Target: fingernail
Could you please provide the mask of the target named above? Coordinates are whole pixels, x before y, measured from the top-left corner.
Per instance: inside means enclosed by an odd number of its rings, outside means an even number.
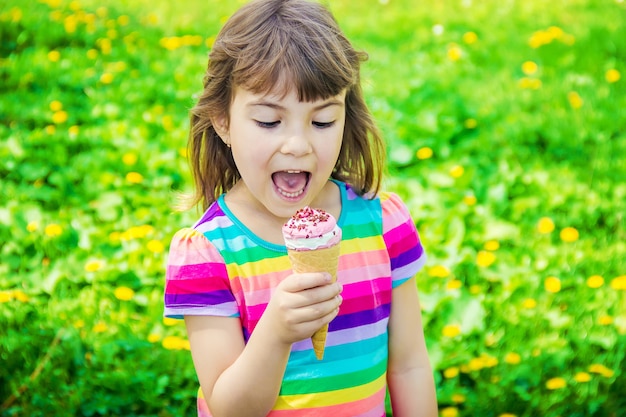
[[[324,275],[325,281],[330,282],[332,280],[332,276],[328,273],[324,273]]]

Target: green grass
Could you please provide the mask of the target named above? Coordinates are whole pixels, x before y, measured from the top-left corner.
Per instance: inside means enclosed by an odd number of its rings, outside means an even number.
[[[368,100],[389,144],[388,188],[400,194],[409,206],[431,257],[418,280],[442,416],[617,416],[626,414],[626,260],[626,110],[626,3],[619,1],[498,2],[494,1],[428,2],[418,5],[407,0],[332,1],[331,8],[352,41],[371,56],[362,73]],[[0,415],[165,416],[194,415],[197,384],[182,325],[161,319],[165,253],[173,232],[192,223],[198,213],[174,211],[177,194],[192,187],[185,155],[188,110],[200,88],[211,38],[240,2],[198,1],[184,3],[152,2],[39,1],[6,0],[0,7],[0,224]]]

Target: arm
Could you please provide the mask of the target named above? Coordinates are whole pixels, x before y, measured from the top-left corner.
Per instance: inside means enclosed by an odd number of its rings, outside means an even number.
[[[185,316],[194,365],[207,403],[214,417],[231,416],[266,416],[276,402],[289,356],[292,343],[309,337],[319,328],[334,318],[338,311],[340,284],[329,284],[330,278],[323,274],[291,274],[276,289],[263,315],[246,345],[243,338],[239,319],[235,318],[203,316]]]
[[[415,279],[413,278],[393,289],[391,312],[389,324],[389,353],[388,374],[387,378],[394,417],[436,417],[438,413],[435,386],[424,337],[419,299]]]

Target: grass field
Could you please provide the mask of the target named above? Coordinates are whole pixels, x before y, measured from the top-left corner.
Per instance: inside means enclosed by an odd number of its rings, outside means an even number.
[[[371,55],[362,72],[369,105],[388,141],[389,159],[386,188],[401,194],[409,206],[430,256],[418,279],[442,417],[626,416],[626,127],[626,4],[623,0],[485,1],[332,0],[331,8],[355,45]],[[0,8],[0,416],[181,416],[194,414],[197,383],[181,322],[162,319],[164,264],[170,238],[177,229],[190,225],[199,213],[174,211],[177,195],[192,187],[186,160],[187,113],[200,89],[208,51],[221,24],[239,5],[240,1],[125,1],[4,0]]]

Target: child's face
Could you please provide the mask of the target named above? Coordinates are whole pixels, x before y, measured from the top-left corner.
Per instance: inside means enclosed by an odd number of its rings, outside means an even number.
[[[220,132],[223,140],[230,144],[235,162],[245,187],[251,203],[260,204],[257,208],[266,210],[280,218],[287,218],[304,205],[315,205],[316,199],[330,178],[341,148],[345,121],[345,91],[336,96],[311,102],[301,102],[293,90],[283,97],[273,94],[255,94],[242,88],[236,88],[230,110],[229,129]]]

